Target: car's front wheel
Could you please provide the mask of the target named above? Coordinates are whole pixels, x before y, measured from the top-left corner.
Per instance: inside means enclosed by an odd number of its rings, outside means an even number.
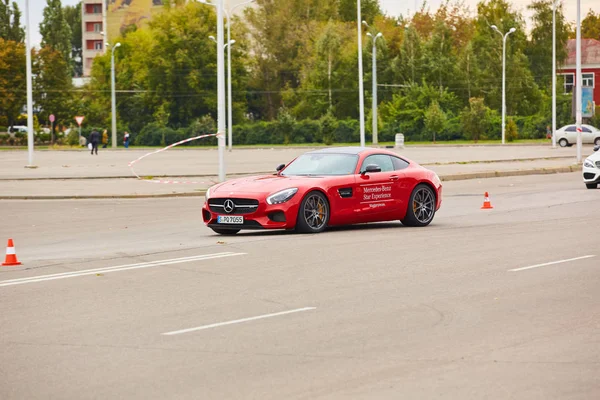
[[[588,189],[596,189],[598,185],[597,183],[586,183],[587,190]]]
[[[599,144],[600,146],[600,137],[599,137],[594,140],[594,144],[598,146]]]
[[[560,147],[567,147],[568,145],[568,141],[566,139],[562,138],[563,139],[560,139],[558,143],[559,143]]]
[[[233,235],[237,234],[240,230],[241,229],[233,229],[215,228],[211,228],[214,232],[223,235]]]
[[[318,233],[323,231],[327,226],[330,214],[329,204],[325,195],[318,191],[313,191],[308,193],[302,201],[299,210],[296,225],[296,230],[301,233]]]
[[[418,184],[411,194],[406,215],[404,219],[400,221],[405,225],[420,227],[429,225],[433,219],[435,214],[436,202],[435,194],[432,188],[424,184]]]

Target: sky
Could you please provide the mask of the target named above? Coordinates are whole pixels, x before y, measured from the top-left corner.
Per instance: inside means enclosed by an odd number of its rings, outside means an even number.
[[[389,16],[412,15],[416,6],[420,8],[423,0],[378,0],[383,11]],[[29,0],[30,10],[30,22],[32,27],[31,40],[31,46],[38,47],[41,41],[41,37],[39,33],[39,26],[43,18],[43,10],[46,4],[46,0]],[[582,20],[591,8],[595,13],[600,13],[600,1],[596,0],[580,0],[581,12],[581,18]],[[568,1],[563,0],[565,15],[569,22],[576,22],[577,14],[577,2],[572,0]],[[528,25],[528,21],[530,14],[526,7],[530,0],[512,0],[510,2],[516,10],[520,10],[526,19]],[[476,10],[476,6],[479,0],[463,0],[465,5],[468,6],[472,13],[474,14]],[[427,3],[432,12],[436,10],[444,0],[429,0]],[[16,0],[23,14],[22,24],[25,23],[25,0]],[[77,4],[80,0],[62,0],[63,6]]]

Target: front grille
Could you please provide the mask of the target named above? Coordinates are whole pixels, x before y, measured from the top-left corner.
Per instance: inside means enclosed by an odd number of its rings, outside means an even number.
[[[585,179],[594,179],[596,175],[593,173],[586,172],[583,174],[584,178]]]
[[[224,214],[234,214],[238,215],[243,214],[249,214],[255,212],[258,207],[259,202],[255,199],[237,198],[211,198],[208,202],[210,210],[216,213]]]

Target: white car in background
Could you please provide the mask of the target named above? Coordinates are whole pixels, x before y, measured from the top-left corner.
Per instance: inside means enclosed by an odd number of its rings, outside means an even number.
[[[558,144],[562,147],[572,146],[572,145],[577,143],[577,137],[576,124],[566,125],[557,130],[555,137]],[[600,145],[600,130],[590,125],[582,124],[582,144],[591,144]]]
[[[594,147],[595,153],[591,154],[589,157],[584,160],[582,172],[583,174],[583,180],[585,184],[588,189],[596,189],[600,181],[600,144]]]

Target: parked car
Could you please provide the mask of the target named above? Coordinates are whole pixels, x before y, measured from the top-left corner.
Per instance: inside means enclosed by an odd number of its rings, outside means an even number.
[[[566,125],[562,127],[556,131],[556,140],[558,144],[562,147],[572,146],[572,145],[577,143],[577,137],[576,124]],[[582,143],[587,144],[591,144],[600,145],[600,130],[590,125],[582,124]]]
[[[232,179],[211,187],[207,192],[202,214],[204,223],[215,232],[221,234],[234,234],[243,229],[294,229],[299,232],[314,233],[320,232],[330,226],[383,221],[400,220],[404,225],[420,227],[428,225],[441,205],[442,197],[442,184],[436,173],[390,151],[381,149],[354,147],[341,147],[311,151],[297,157],[287,165],[281,163],[276,174]]]
[[[588,189],[596,189],[600,181],[600,145],[596,145],[594,148],[595,152],[585,159],[582,172],[583,174],[583,180],[585,184]]]

